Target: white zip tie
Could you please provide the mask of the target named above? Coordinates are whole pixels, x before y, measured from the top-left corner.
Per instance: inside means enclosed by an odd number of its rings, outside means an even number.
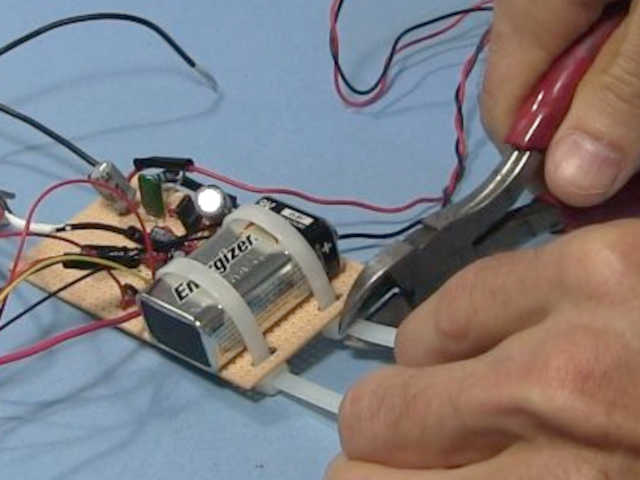
[[[265,338],[261,331],[253,313],[243,298],[231,284],[217,272],[208,268],[199,262],[187,257],[180,257],[173,260],[157,272],[158,278],[167,274],[173,274],[185,279],[194,281],[210,295],[222,308],[233,322],[241,336],[246,347],[252,358],[254,366],[267,359],[270,355],[270,350]]]
[[[337,416],[343,397],[341,394],[291,373],[286,365],[281,370],[275,373],[260,386],[261,391],[268,394],[273,394],[281,392],[310,404]]]
[[[324,269],[314,250],[300,233],[286,220],[278,214],[258,205],[244,205],[226,217],[224,221],[225,225],[234,221],[241,221],[254,224],[260,227],[276,238],[296,262],[305,276],[318,303],[320,310],[324,310],[336,301],[336,294]]]
[[[375,323],[365,320],[358,320],[347,330],[347,335],[351,336],[363,341],[377,345],[388,347],[392,349],[395,347],[395,343],[397,332],[396,328],[391,327]]]

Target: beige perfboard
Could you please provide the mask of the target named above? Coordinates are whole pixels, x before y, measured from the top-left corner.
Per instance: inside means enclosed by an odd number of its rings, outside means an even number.
[[[254,368],[248,351],[243,352],[219,372],[219,376],[244,389],[252,389],[269,374],[288,360],[335,319],[341,312],[346,295],[353,284],[362,267],[356,262],[346,261],[343,273],[332,282],[340,300],[323,312],[319,311],[315,300],[311,298],[300,305],[285,318],[268,330],[265,335],[269,345],[275,349],[275,354]],[[61,299],[99,318],[113,318],[123,313],[119,307],[120,293],[111,279],[106,274],[99,274],[61,294]],[[70,222],[101,222],[125,227],[138,224],[133,216],[120,217],[107,207],[102,200],[98,200],[74,217]],[[42,289],[50,292],[78,277],[84,273],[56,266],[32,277],[29,282]],[[99,231],[78,231],[66,233],[62,235],[83,244],[95,244],[134,245],[116,234]],[[28,252],[27,260],[74,252],[73,247],[54,240],[44,240]],[[142,318],[138,317],[122,325],[122,330],[148,343],[155,344]],[[149,228],[155,225],[168,225],[178,233],[183,233],[181,226],[174,218],[165,222],[143,215],[143,219]],[[120,279],[142,288],[142,283],[134,277],[115,273]],[[150,273],[145,269],[140,269],[140,273],[150,279]]]

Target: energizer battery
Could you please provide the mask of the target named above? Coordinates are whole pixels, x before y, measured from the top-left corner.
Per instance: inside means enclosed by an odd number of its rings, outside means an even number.
[[[273,235],[256,225],[243,222],[228,222],[188,257],[218,273],[238,292],[252,312],[261,330],[265,331],[308,297],[312,292],[306,277],[297,263]],[[155,340],[168,350],[205,368],[217,371],[244,349],[243,341],[232,319],[205,289],[187,277],[165,275],[159,277],[149,291],[140,296],[140,305],[147,325]],[[257,204],[283,217],[294,227],[314,250],[330,279],[342,270],[335,230],[323,219],[269,197],[263,197]]]

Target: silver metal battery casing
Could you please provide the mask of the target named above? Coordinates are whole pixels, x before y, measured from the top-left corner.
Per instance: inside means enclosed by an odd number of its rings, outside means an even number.
[[[266,330],[309,296],[311,289],[301,269],[273,236],[256,226],[246,226],[241,222],[233,222],[223,227],[189,257],[206,266],[233,286],[250,308],[262,330]],[[147,325],[158,342],[175,353],[210,370],[217,371],[244,349],[243,341],[233,322],[212,296],[193,281],[173,275],[164,275],[158,279],[149,292],[141,296],[140,302]],[[181,335],[175,327],[179,324],[192,330]],[[203,356],[196,354],[198,340],[202,345]]]
[[[133,203],[136,197],[136,191],[129,183],[129,182],[122,172],[111,162],[103,162],[92,169],[89,175],[89,179],[95,181],[105,183],[121,193]],[[99,186],[94,187],[100,194],[119,214],[123,215],[129,212],[129,204],[123,199],[113,193],[113,192]]]

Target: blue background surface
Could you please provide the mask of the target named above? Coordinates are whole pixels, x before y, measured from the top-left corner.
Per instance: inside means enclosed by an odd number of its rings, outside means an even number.
[[[127,170],[133,157],[156,154],[190,156],[209,167],[244,180],[265,185],[289,185],[325,195],[356,197],[393,205],[423,193],[439,193],[453,164],[452,96],[461,65],[489,21],[482,13],[444,40],[404,57],[397,65],[395,87],[382,103],[360,113],[344,108],[333,93],[328,45],[328,1],[211,0],[169,1],[46,1],[4,0],[0,28],[1,44],[39,25],[64,16],[95,11],[121,11],[143,15],[165,27],[197,61],[215,73],[225,94],[216,98],[164,43],[144,28],[125,23],[105,22],[66,27],[0,58],[1,101],[26,112],[73,139],[96,157],[110,160]],[[254,400],[116,331],[104,331],[64,345],[49,353],[0,369],[0,477],[20,479],[287,479],[320,478],[327,462],[340,448],[334,420],[282,396]],[[468,3],[459,0],[378,2],[347,0],[341,27],[343,65],[358,84],[367,84],[377,76],[391,40],[403,27]],[[0,188],[17,192],[14,210],[24,213],[36,194],[55,181],[87,175],[85,165],[31,129],[0,116]],[[309,378],[340,391],[385,361],[320,339],[295,359],[294,368]],[[83,314],[57,301],[48,304],[0,336],[1,353],[87,321]],[[463,190],[473,187],[498,159],[482,133],[475,104],[480,80],[477,74],[471,82],[467,112],[473,154]],[[411,216],[384,217],[350,209],[318,208],[313,210],[333,220],[340,229],[394,229]],[[77,187],[58,193],[39,210],[39,221],[62,222],[95,198],[90,188]],[[15,292],[6,314],[14,314],[42,295],[27,285]],[[2,271],[9,265],[14,243],[0,243]],[[363,261],[376,250],[355,248],[347,254]],[[245,202],[256,197],[241,195]]]

